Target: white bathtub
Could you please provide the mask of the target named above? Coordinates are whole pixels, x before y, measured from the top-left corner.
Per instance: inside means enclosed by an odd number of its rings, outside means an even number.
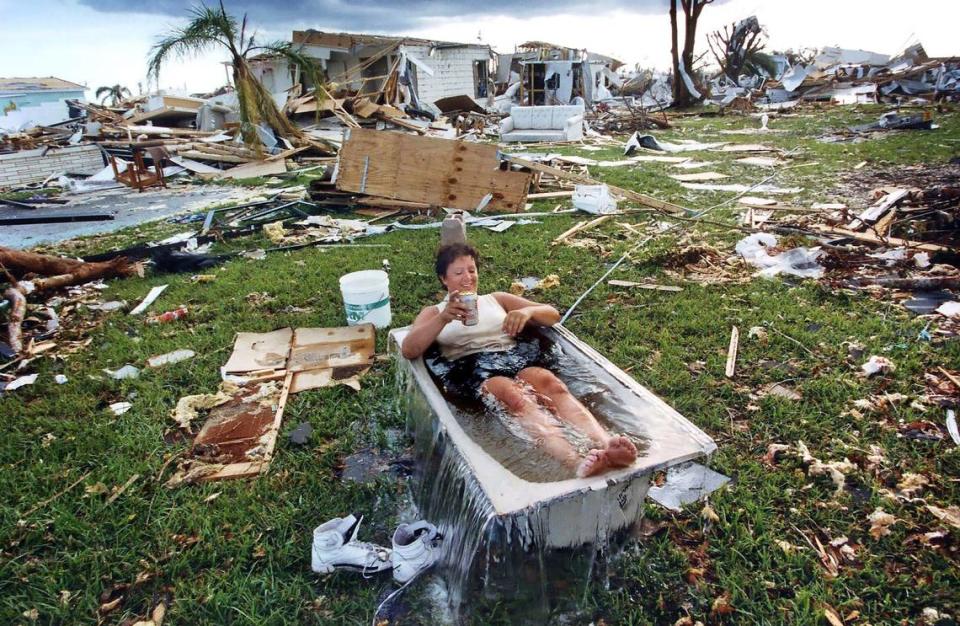
[[[483,509],[492,519],[486,520],[486,532],[495,532],[494,527],[507,530],[508,539],[537,542],[539,549],[573,547],[600,541],[614,531],[627,527],[642,517],[644,502],[652,473],[689,460],[710,455],[717,447],[711,438],[659,398],[562,326],[542,330],[565,354],[589,367],[596,381],[601,383],[608,400],[619,407],[616,426],[620,431],[642,437],[648,444],[631,467],[611,471],[595,477],[566,479],[553,482],[529,482],[509,471],[467,434],[431,377],[422,359],[409,360],[402,357],[399,349],[410,327],[390,331],[390,344],[397,357],[401,402],[419,454],[436,456],[453,452],[469,470],[474,487],[469,490],[475,506]],[[437,465],[419,477],[426,484],[413,492],[421,494],[417,503],[425,514],[439,514],[439,503],[427,501],[442,496],[430,483],[440,469]],[[533,532],[513,532],[524,526]],[[575,381],[566,380],[573,391]]]

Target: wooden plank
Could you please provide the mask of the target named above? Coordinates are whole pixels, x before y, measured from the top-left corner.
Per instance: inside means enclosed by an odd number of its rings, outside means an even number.
[[[234,155],[222,154],[192,150],[188,150],[180,152],[180,156],[195,159],[240,164],[249,163],[250,159]]]
[[[683,287],[675,286],[663,285],[648,283],[641,283],[633,281],[628,281],[616,279],[610,279],[607,284],[611,286],[635,288],[668,292],[679,292],[683,291]]]
[[[725,371],[725,376],[728,378],[733,378],[735,372],[738,349],[739,331],[737,326],[732,326]]]
[[[551,245],[557,245],[565,241],[580,230],[587,224],[586,220],[579,222],[565,231],[559,235],[552,241]]]
[[[568,197],[572,197],[574,193],[573,189],[568,191],[545,192],[528,194],[526,199],[531,200],[544,199]]]
[[[516,213],[524,209],[530,177],[527,173],[499,170],[498,147],[488,144],[473,144],[462,141],[418,136],[395,132],[364,129],[350,129],[340,154],[340,168],[336,183],[337,189],[388,198],[474,211],[487,194],[493,195],[484,211]]]
[[[604,215],[589,221],[583,221],[566,231],[553,240],[552,245],[557,245],[564,242],[572,236],[572,235],[584,232],[595,227],[611,218],[613,215]]]
[[[892,207],[887,213],[876,222],[872,229],[878,236],[885,237],[898,213],[897,207]]]
[[[909,192],[904,189],[892,189],[881,199],[876,203],[862,212],[859,216],[849,223],[846,228],[854,230],[858,230],[866,225],[874,222],[882,216],[891,208],[901,201]]]
[[[592,185],[602,184],[601,182],[585,176],[569,173],[561,169],[541,164],[514,156],[510,156],[505,159],[514,164],[523,166],[533,171],[550,174],[558,178],[581,184]],[[607,184],[609,189],[616,194],[645,206],[647,206],[672,213],[683,213],[691,211],[680,206],[670,203],[636,192]]]
[[[814,224],[809,227],[819,232],[850,238],[867,243],[871,243],[877,245],[888,245],[898,247],[905,247],[928,252],[950,252],[955,250],[947,246],[923,242],[917,242],[899,238],[891,237],[883,238],[869,232],[860,232],[838,227],[832,227],[820,224]]]
[[[251,162],[226,170],[216,176],[217,179],[234,179],[251,178],[278,174],[286,172],[286,165],[284,161],[280,160],[271,161],[265,160]]]

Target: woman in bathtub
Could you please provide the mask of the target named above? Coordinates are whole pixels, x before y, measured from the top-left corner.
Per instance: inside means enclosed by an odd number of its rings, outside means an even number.
[[[553,326],[561,317],[553,306],[538,303],[504,292],[492,293],[478,297],[478,323],[470,327],[462,324],[470,310],[457,297],[462,293],[478,293],[478,252],[470,245],[458,243],[439,248],[434,270],[449,294],[441,303],[423,308],[403,342],[402,355],[410,360],[422,356],[435,341],[442,355],[429,361],[428,366],[440,380],[447,393],[473,400],[482,400],[484,396],[495,398],[519,423],[544,451],[575,470],[579,477],[593,476],[614,468],[631,466],[637,455],[636,447],[626,437],[610,435],[552,372],[536,365],[539,355],[539,343],[516,339],[527,325]],[[559,420],[585,435],[594,447],[583,458],[564,435]]]

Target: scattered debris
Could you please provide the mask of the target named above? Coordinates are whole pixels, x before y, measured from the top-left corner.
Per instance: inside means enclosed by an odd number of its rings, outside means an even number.
[[[896,368],[895,364],[886,357],[878,356],[871,356],[866,363],[861,366],[861,370],[866,377],[871,377],[880,374],[885,374],[894,372]]]
[[[169,285],[164,284],[151,288],[147,295],[134,309],[130,311],[130,315],[138,315],[143,313],[159,296]]]
[[[881,508],[876,508],[875,511],[868,516],[868,520],[871,524],[869,532],[874,539],[878,539],[891,533],[890,527],[899,521],[892,515],[886,512]]]
[[[148,358],[147,363],[148,367],[155,368],[176,363],[193,358],[196,355],[194,351],[187,349],[180,349],[178,350]]]
[[[127,364],[116,370],[104,369],[103,371],[115,380],[125,380],[138,378],[140,374],[140,370],[134,366],[129,364]]]
[[[117,416],[123,415],[131,409],[133,405],[129,402],[119,402],[108,405],[110,406],[108,407],[113,414]]]
[[[661,486],[655,485],[651,486],[648,493],[649,497],[665,508],[675,511],[680,511],[682,506],[704,499],[710,494],[730,482],[730,478],[716,472],[702,465],[695,463],[687,463],[668,468],[666,482]]]
[[[301,422],[289,435],[290,442],[297,445],[306,445],[308,442],[313,432],[313,426],[308,422]]]
[[[30,375],[25,375],[17,378],[7,383],[0,383],[3,385],[0,390],[7,392],[13,391],[22,387],[34,384],[38,378],[38,374],[32,374]]]
[[[960,507],[954,505],[946,508],[937,507],[933,505],[927,504],[926,506],[927,510],[939,520],[951,526],[956,529],[960,529]]]

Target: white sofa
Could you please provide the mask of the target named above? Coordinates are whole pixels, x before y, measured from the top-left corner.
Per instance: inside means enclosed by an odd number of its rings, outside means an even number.
[[[510,107],[510,116],[500,121],[500,134],[502,142],[528,142],[573,141],[582,139],[583,131],[584,105]]]

